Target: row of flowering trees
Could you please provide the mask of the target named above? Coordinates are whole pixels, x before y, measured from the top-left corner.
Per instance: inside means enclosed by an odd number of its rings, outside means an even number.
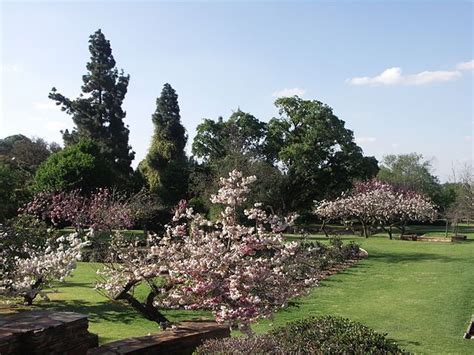
[[[127,302],[145,317],[165,328],[170,323],[160,310],[169,308],[202,309],[211,311],[218,322],[224,322],[250,335],[250,323],[269,316],[288,304],[289,300],[305,293],[317,283],[318,273],[334,261],[338,262],[358,256],[359,250],[354,244],[343,250],[338,242],[329,247],[303,240],[286,242],[282,234],[294,221],[297,216],[293,214],[282,218],[264,210],[259,202],[245,210],[244,206],[256,177],[244,177],[239,171],[232,171],[227,178],[221,178],[219,191],[211,197],[211,202],[220,206],[222,212],[218,220],[212,221],[197,213],[183,200],[179,203],[163,235],[149,233],[147,242],[129,239],[116,230],[109,246],[109,257],[98,272],[97,290],[114,301],[122,300]],[[45,289],[52,287],[52,281],[61,281],[74,270],[76,260],[80,258],[82,249],[96,238],[99,231],[126,227],[133,222],[133,209],[126,200],[115,199],[104,189],[86,198],[77,192],[39,196],[23,211],[57,226],[67,221],[81,231],[64,236],[38,235],[33,228],[19,229],[2,227],[0,243],[0,269],[1,273],[0,294],[11,296],[21,296],[28,305],[38,295],[45,296]],[[139,285],[148,287],[148,294],[145,300],[137,299],[134,292]],[[81,230],[91,227],[86,234]]]
[[[338,220],[351,227],[356,223],[360,225],[362,229],[362,235],[368,237],[375,229],[379,227],[388,233],[391,240],[393,235],[393,228],[399,229],[402,235],[405,233],[407,223],[411,221],[416,221],[420,222],[432,220],[436,217],[436,206],[426,197],[416,192],[397,188],[392,185],[374,179],[369,181],[356,183],[353,190],[347,194],[343,194],[337,199],[330,201],[325,200],[317,204],[313,212],[325,222]]]

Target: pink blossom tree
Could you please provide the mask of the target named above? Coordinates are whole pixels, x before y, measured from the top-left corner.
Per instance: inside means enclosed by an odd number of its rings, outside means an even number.
[[[69,225],[73,226],[77,230],[82,230],[91,228],[95,231],[110,231],[114,229],[124,229],[132,227],[133,223],[133,213],[132,200],[121,194],[116,193],[104,188],[101,188],[87,196],[82,195],[80,190],[76,190],[69,192],[47,193],[40,193],[34,196],[33,200],[24,207],[21,212],[31,215],[41,220],[47,221],[54,226]]]
[[[433,220],[436,215],[436,206],[426,197],[413,191],[398,189],[389,184],[374,179],[364,182],[360,182],[356,183],[353,190],[348,194],[343,194],[338,198],[332,201],[324,200],[317,204],[315,208],[314,213],[325,221],[332,220],[339,220],[347,225],[351,225],[355,222],[361,225],[363,236],[368,237],[375,228],[380,227],[389,234],[391,240],[393,236],[393,228],[398,228],[403,236],[405,232],[407,223],[411,221],[422,221]]]
[[[317,263],[314,256],[319,250],[300,242],[285,242],[281,233],[295,220],[295,214],[282,218],[265,212],[259,203],[243,211],[247,223],[240,223],[238,216],[242,209],[255,177],[243,177],[239,171],[232,171],[227,178],[221,178],[219,192],[211,197],[211,202],[222,206],[221,217],[215,221],[210,221],[194,211],[183,200],[176,208],[172,222],[168,225],[164,236],[150,235],[149,248],[142,248],[128,243],[118,234],[114,241],[114,255],[116,262],[107,263],[99,272],[103,280],[96,285],[99,290],[114,300],[125,300],[148,319],[155,321],[164,327],[168,324],[167,320],[159,310],[163,308],[205,309],[212,311],[217,321],[238,327],[245,332],[250,333],[249,323],[269,316],[286,305],[291,298],[303,294],[316,283]],[[150,291],[144,302],[139,302],[133,295],[133,289],[141,284],[148,284]]]

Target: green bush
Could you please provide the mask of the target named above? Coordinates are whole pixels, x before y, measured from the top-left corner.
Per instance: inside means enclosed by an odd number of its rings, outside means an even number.
[[[343,262],[347,260],[357,258],[359,254],[360,249],[357,243],[351,242],[347,244],[343,244],[342,239],[337,236],[330,239],[330,245],[333,247],[328,249],[328,254],[331,260],[337,263],[339,262]]]
[[[354,322],[344,318],[329,316],[322,316],[320,317],[313,317],[289,323],[284,327],[275,330],[271,333],[278,341],[280,345],[285,352],[320,354],[400,354],[405,353],[396,344],[388,340],[384,334],[380,334],[369,328],[357,322]]]
[[[239,337],[219,339],[213,339],[205,341],[204,344],[197,349],[194,354],[201,355],[207,354],[232,355],[236,354],[240,355],[269,354],[282,354],[282,352],[278,350],[279,347],[277,341],[272,336],[266,335],[260,335],[262,336],[250,337]]]
[[[325,316],[320,316],[292,322],[283,327],[277,329],[266,335],[257,336],[252,338],[230,338],[222,340],[214,340],[206,342],[196,350],[198,354],[332,354],[405,354],[404,350],[381,334],[359,323],[341,317]]]
[[[96,143],[89,139],[85,139],[74,145],[69,146],[62,150],[51,155],[45,162],[41,164],[36,173],[34,187],[35,191],[68,191],[76,189],[81,189],[87,191],[100,187],[109,187],[113,184],[114,174],[108,163],[100,152],[100,148]]]

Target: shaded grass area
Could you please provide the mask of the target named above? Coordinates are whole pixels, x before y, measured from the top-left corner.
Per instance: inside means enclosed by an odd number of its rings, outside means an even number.
[[[439,243],[390,240],[385,236],[377,236],[366,239],[352,236],[341,237],[346,242],[355,241],[369,252],[369,258],[349,269],[324,281],[307,296],[297,301],[295,305],[278,313],[273,320],[263,321],[253,327],[258,332],[263,332],[292,320],[320,314],[340,315],[363,323],[394,340],[409,351],[421,353],[474,353],[474,341],[461,339],[474,310],[474,233],[469,233],[469,241],[454,243]],[[124,304],[111,302],[93,289],[98,263],[79,263],[74,275],[58,288],[59,293],[50,294],[51,302],[38,301],[36,307],[44,309],[53,309],[79,312],[90,315],[90,331],[99,334],[101,344],[127,337],[143,335],[159,331],[155,323],[145,320]],[[174,310],[164,312],[173,322],[197,317],[209,316],[208,312],[194,312]],[[311,236],[313,240],[328,242],[324,236]],[[144,297],[144,289],[138,289],[137,293]],[[297,239],[297,236],[288,236],[288,239]]]
[[[96,263],[78,263],[78,267],[74,272],[72,277],[67,278],[66,282],[59,284],[57,288],[58,292],[49,294],[50,301],[44,301],[39,298],[35,301],[33,309],[52,309],[62,311],[71,311],[89,315],[89,331],[98,334],[100,344],[129,337],[146,335],[150,333],[155,333],[160,331],[157,324],[145,319],[124,303],[120,302],[112,302],[94,289],[94,285],[97,279],[96,271],[101,265]],[[208,312],[201,311],[167,310],[163,312],[170,321],[177,322],[194,318],[211,317]],[[139,299],[144,299],[147,291],[143,288],[138,288],[135,293]],[[18,310],[22,310],[25,308],[20,306]]]

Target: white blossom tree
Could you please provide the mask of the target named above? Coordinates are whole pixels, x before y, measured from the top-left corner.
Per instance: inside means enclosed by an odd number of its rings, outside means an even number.
[[[213,222],[196,213],[183,201],[177,206],[172,222],[167,228],[166,234],[160,238],[155,235],[150,236],[149,249],[129,244],[119,235],[114,239],[115,262],[107,263],[99,273],[103,280],[96,285],[98,289],[112,299],[126,301],[147,318],[157,322],[163,327],[167,326],[168,321],[159,310],[165,308],[205,309],[212,311],[217,321],[238,327],[245,332],[250,333],[249,323],[268,316],[287,304],[291,298],[302,294],[316,283],[317,263],[314,256],[318,251],[317,247],[298,242],[285,242],[281,233],[295,220],[295,214],[282,219],[263,210],[259,203],[243,211],[247,223],[239,223],[239,216],[255,177],[243,177],[239,171],[232,171],[227,178],[221,178],[219,192],[211,198],[212,203],[222,205],[221,218]],[[140,284],[148,284],[150,291],[144,302],[137,301],[132,291]]]
[[[393,228],[398,228],[403,236],[405,232],[407,223],[411,221],[424,221],[433,220],[436,216],[436,206],[426,197],[416,192],[402,189],[398,189],[391,185],[374,179],[369,181],[356,183],[354,189],[348,194],[343,194],[335,200],[331,201],[324,200],[317,204],[315,208],[314,213],[325,221],[334,220],[339,220],[347,225],[360,224],[362,229],[362,235],[368,237],[375,228],[380,227],[389,234],[390,239],[392,239],[393,233]]]
[[[75,233],[55,238],[49,238],[41,244],[23,240],[14,229],[2,227],[0,234],[0,271],[1,275],[0,286],[0,294],[12,297],[22,297],[26,305],[31,305],[38,295],[48,300],[47,291],[53,289],[53,281],[64,281],[65,277],[69,276],[76,266],[76,262],[81,256],[81,249],[87,244]],[[33,235],[30,240],[36,241]]]

